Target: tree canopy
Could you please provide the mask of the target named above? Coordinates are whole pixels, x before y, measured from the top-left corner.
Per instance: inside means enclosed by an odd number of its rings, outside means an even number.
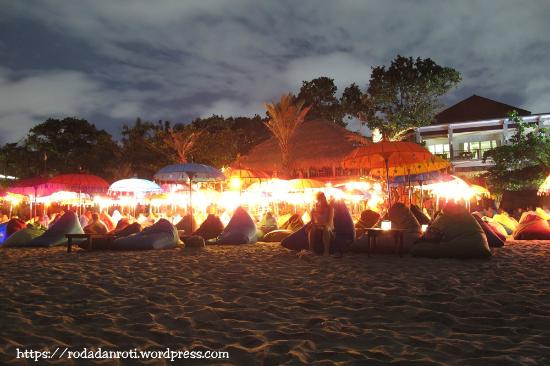
[[[513,111],[508,116],[509,120],[517,126],[515,134],[509,139],[506,144],[487,151],[484,155],[484,161],[490,159],[494,162],[494,166],[490,167],[485,176],[491,186],[496,193],[501,193],[505,190],[509,190],[514,191],[528,189],[536,189],[543,182],[550,170],[550,138],[547,129],[530,126],[524,122],[517,112]]]
[[[438,99],[461,81],[461,74],[452,68],[440,66],[430,59],[408,58],[398,55],[391,63],[390,67],[378,66],[373,68],[368,88],[363,103],[362,120],[366,122],[371,129],[377,128],[381,131],[385,138],[398,140],[411,128],[424,126],[430,124],[441,106]]]
[[[75,172],[85,172],[105,176],[110,167],[116,165],[119,152],[119,148],[111,135],[104,130],[100,130],[86,120],[71,117],[62,119],[49,119],[31,128],[25,140],[18,146],[6,146],[10,151],[16,153],[11,159],[19,157],[24,159],[26,167],[18,176],[27,176],[45,174],[51,175]]]

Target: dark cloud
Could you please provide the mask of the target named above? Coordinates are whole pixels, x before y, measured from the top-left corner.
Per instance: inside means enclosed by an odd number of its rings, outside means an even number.
[[[544,0],[524,2],[499,0],[471,1],[278,1],[267,2],[231,0],[191,1],[43,1],[38,2],[24,1],[1,1],[0,35],[0,132],[5,140],[21,138],[30,126],[50,116],[75,115],[90,119],[112,132],[117,132],[123,122],[132,122],[136,117],[182,121],[211,114],[244,115],[263,113],[263,103],[289,90],[297,91],[302,81],[323,75],[333,77],[341,89],[353,81],[364,87],[369,80],[371,65],[387,64],[397,54],[434,58],[438,63],[454,67],[463,73],[464,82],[444,100],[449,103],[474,93],[524,107],[535,112],[548,112],[550,108],[550,77],[547,65],[550,51],[550,2]]]

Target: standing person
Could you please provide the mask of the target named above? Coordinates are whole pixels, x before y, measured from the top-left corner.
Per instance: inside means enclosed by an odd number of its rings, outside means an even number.
[[[319,192],[316,196],[316,200],[311,215],[311,226],[308,233],[309,250],[313,251],[317,232],[321,232],[323,247],[323,255],[328,256],[329,252],[331,238],[334,225],[334,206],[328,202],[324,192]]]

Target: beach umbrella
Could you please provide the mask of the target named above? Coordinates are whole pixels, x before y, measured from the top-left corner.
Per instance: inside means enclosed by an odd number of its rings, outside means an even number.
[[[93,193],[105,192],[109,187],[109,183],[101,177],[95,175],[87,174],[82,174],[64,174],[53,177],[48,181],[51,183],[61,184],[65,185],[69,189],[78,192],[78,196],[79,212],[81,209],[81,194],[84,193],[90,194]]]
[[[154,179],[159,182],[166,183],[176,183],[187,182],[191,187],[193,182],[216,182],[225,181],[226,179],[225,175],[219,170],[211,166],[197,163],[184,163],[180,164],[173,164],[163,167],[154,175]],[[192,210],[192,188],[189,191],[189,211],[190,215],[193,215]]]
[[[292,179],[288,181],[287,180],[288,189],[292,191],[304,191],[310,189],[320,189],[325,188],[326,184],[323,182],[317,180],[309,179]]]
[[[229,167],[224,170],[223,173],[227,178],[230,187],[235,189],[237,188],[241,189],[243,184],[245,185],[249,185],[253,183],[261,182],[263,180],[269,179],[269,175],[263,172],[247,169],[237,168],[233,168]]]
[[[90,193],[105,192],[109,187],[109,183],[101,177],[95,175],[87,174],[62,174],[49,179],[49,182],[59,184],[65,185],[68,189],[73,190],[76,192]]]
[[[471,184],[470,187],[473,192],[473,193],[475,196],[486,197],[491,197],[491,195],[490,191],[486,188],[479,185],[473,184]]]
[[[415,175],[421,179],[423,174],[427,173],[438,172],[451,166],[450,162],[438,156],[433,156],[426,160],[417,162],[410,164],[397,165],[390,168],[388,173],[390,177],[406,177]],[[372,176],[384,177],[386,173],[385,168],[370,169],[369,174]]]
[[[49,179],[42,177],[33,177],[31,178],[21,179],[15,182],[12,186],[7,189],[9,193],[14,193],[23,195],[34,198],[30,202],[30,212],[31,216],[35,216],[36,212],[33,209],[33,205],[36,211],[36,201],[37,197],[49,196],[51,194],[65,189],[65,185],[56,183],[49,182]]]
[[[387,185],[388,203],[391,203],[390,178],[390,172],[392,168],[412,165],[429,161],[433,156],[426,148],[416,143],[399,141],[389,141],[383,140],[383,141],[354,149],[351,153],[346,156],[342,162],[342,166],[346,168],[384,169]]]
[[[117,181],[113,183],[109,186],[108,193],[110,195],[126,195],[138,197],[142,197],[149,194],[158,193],[162,193],[162,188],[155,182],[143,179],[135,178],[130,178]]]

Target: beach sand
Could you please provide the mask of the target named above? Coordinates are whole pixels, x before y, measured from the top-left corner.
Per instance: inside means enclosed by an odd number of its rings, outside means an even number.
[[[369,258],[365,255],[347,255],[340,259],[309,256],[302,258],[276,244],[263,243],[234,247],[210,246],[200,253],[181,249],[143,252],[65,252],[65,248],[43,249],[0,250],[0,364],[25,364],[25,360],[15,358],[17,349],[54,349],[58,347],[121,350],[207,349],[229,351],[229,360],[204,361],[200,364],[270,365],[291,364],[341,365],[550,365],[550,242],[508,242],[506,247],[494,251],[494,257],[488,261],[437,260],[381,255]],[[160,360],[86,360],[100,364],[183,364]],[[57,364],[82,364],[64,358],[50,361]],[[37,364],[27,359],[26,364]]]

